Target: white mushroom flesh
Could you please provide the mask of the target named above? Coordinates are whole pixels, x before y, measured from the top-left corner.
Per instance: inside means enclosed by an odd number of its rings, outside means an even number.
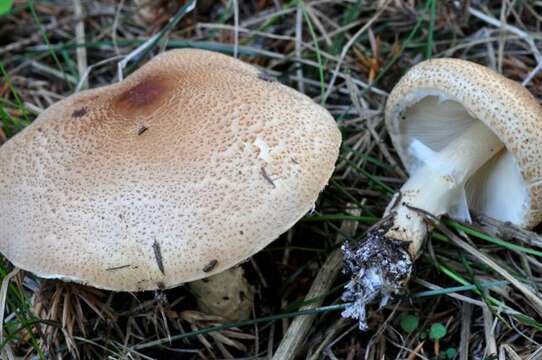
[[[422,217],[417,211],[411,208],[422,209],[436,216],[448,214],[463,220],[469,220],[469,215],[467,201],[465,194],[465,184],[479,169],[503,149],[504,145],[495,134],[480,121],[471,121],[469,127],[439,151],[434,151],[417,139],[412,140],[409,148],[412,155],[419,159],[421,163],[400,190],[401,197],[396,206],[387,210],[396,212],[394,225],[388,233],[391,238],[412,241],[410,250],[411,254],[416,254],[425,237],[427,230]]]
[[[463,196],[458,204],[463,207],[449,209],[448,215],[460,220],[468,220],[468,213],[464,212],[469,208],[476,212],[504,221],[509,221],[517,224],[522,222],[528,209],[529,199],[528,187],[522,177],[520,169],[513,155],[508,150],[503,150],[483,163],[465,181],[466,205]],[[408,157],[411,161],[406,164],[411,175],[415,174],[419,168],[426,165],[427,159],[432,154],[440,152],[463,133],[467,129],[475,124],[481,124],[481,121],[471,116],[465,108],[457,101],[451,99],[446,95],[434,91],[429,94],[415,94],[420,99],[404,110],[401,126],[405,134],[403,138],[405,148],[409,149]],[[466,150],[460,148],[456,153],[463,154]],[[445,164],[440,166],[449,166]]]

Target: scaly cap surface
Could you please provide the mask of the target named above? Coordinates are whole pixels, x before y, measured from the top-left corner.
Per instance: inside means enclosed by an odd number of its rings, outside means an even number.
[[[0,251],[16,265],[44,277],[71,280],[106,289],[135,291],[171,287],[222,271],[250,257],[284,232],[312,208],[319,193],[327,183],[338,155],[341,136],[331,115],[307,97],[277,82],[268,81],[252,66],[218,53],[187,49],[166,52],[156,57],[120,83],[75,94],[51,106],[28,127],[0,148]]]

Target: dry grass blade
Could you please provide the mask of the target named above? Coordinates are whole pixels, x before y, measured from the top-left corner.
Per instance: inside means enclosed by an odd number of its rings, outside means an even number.
[[[467,304],[474,305],[478,306],[478,307],[482,308],[486,307],[486,304],[482,301],[476,300],[461,294],[454,292],[449,292],[445,295],[450,297],[461,301]],[[416,282],[430,289],[435,290],[439,290],[443,289],[442,287],[432,284],[422,279],[416,279]]]
[[[316,349],[310,355],[309,360],[317,360],[322,358],[322,354],[332,341],[338,334],[339,332],[343,331],[345,327],[351,324],[351,321],[343,318],[340,318],[326,331],[324,339],[318,343]]]
[[[241,351],[246,351],[246,346],[235,339],[249,340],[253,340],[255,336],[248,334],[242,333],[238,328],[230,328],[229,330],[225,330],[209,333],[209,336],[218,343],[232,347]],[[178,314],[179,317],[189,322],[193,331],[208,327],[219,325],[222,323],[227,322],[220,316],[209,315],[196,311],[183,311]],[[204,335],[198,335],[198,338],[202,344],[209,349],[213,348],[210,342],[206,339]]]
[[[459,352],[459,360],[469,360],[469,343],[471,332],[472,310],[472,305],[468,303],[463,303],[461,309],[461,330]]]
[[[338,248],[330,254],[320,269],[309,291],[305,297],[305,302],[310,302],[308,305],[304,305],[300,310],[315,308],[319,307],[323,303],[325,295],[328,292],[341,269],[342,261],[342,253]],[[299,351],[306,340],[307,335],[311,328],[316,316],[303,316],[295,319],[290,325],[287,332],[273,357],[273,360],[284,360],[293,359]],[[343,221],[335,243],[339,244],[356,234],[358,222],[348,221]],[[347,212],[353,216],[360,216],[360,211],[357,209]]]
[[[542,347],[539,348],[531,354],[530,355],[526,360],[542,360]],[[510,349],[510,346],[508,346],[508,349]]]
[[[492,259],[487,255],[483,253],[468,243],[452,232],[437,219],[429,215],[431,221],[437,229],[441,231],[459,246],[501,275],[519,290],[531,301],[530,305],[535,309],[540,316],[542,316],[542,298],[533,292],[533,290],[529,288]]]
[[[79,76],[81,80],[81,88],[84,89],[88,87],[88,82],[84,75],[86,73],[88,65],[87,64],[87,51],[85,45],[85,24],[83,18],[83,8],[80,0],[73,0],[74,9],[74,13],[75,17],[80,19],[76,24],[75,32],[76,38],[76,43],[79,45],[76,50],[77,60],[77,64]]]
[[[494,324],[495,326],[493,316],[491,312],[487,306],[483,307],[484,331],[486,342],[486,348],[485,353],[487,357],[491,357],[497,355],[497,345],[495,337]]]
[[[352,36],[348,42],[342,49],[339,60],[335,68],[331,79],[328,85],[328,89],[324,95],[322,101],[324,104],[334,87],[335,82],[337,78],[339,70],[347,54],[351,47],[355,42],[364,32],[368,30],[373,23],[375,21],[379,18],[386,9],[387,2],[382,5],[379,11],[372,16],[370,20],[360,29]]]
[[[526,230],[509,223],[505,223],[489,217],[481,215],[474,216],[475,224],[479,224],[483,232],[490,234],[498,238],[509,241],[515,240],[523,242],[528,245],[533,246],[542,247],[542,237],[535,232]]]
[[[20,269],[15,267],[7,276],[5,276],[0,287],[0,343],[3,344],[4,342],[4,317],[6,308],[6,302],[8,287],[11,280],[14,277],[19,273]],[[6,358],[10,360],[15,358],[9,346],[3,346],[2,352]]]
[[[509,359],[510,360],[526,360],[516,353],[516,352],[510,345],[506,344],[505,344],[500,347],[499,356],[499,360],[501,359],[505,360]]]

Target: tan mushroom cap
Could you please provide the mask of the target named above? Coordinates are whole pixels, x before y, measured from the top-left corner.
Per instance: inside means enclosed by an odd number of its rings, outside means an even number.
[[[257,69],[238,60],[213,52],[186,49],[166,52],[156,57],[120,83],[75,94],[47,109],[28,127],[0,148],[0,250],[15,265],[44,277],[75,281],[106,289],[133,291],[171,287],[218,273],[250,257],[288,229],[313,207],[318,195],[328,182],[338,155],[341,137],[333,117],[308,97],[280,84],[261,77]]]
[[[414,168],[416,160],[408,150],[412,137],[422,137],[435,150],[442,148],[449,139],[457,135],[472,121],[480,120],[499,137],[506,147],[506,151],[481,170],[476,191],[482,191],[484,186],[494,186],[491,191],[487,191],[486,198],[493,196],[501,198],[494,203],[520,207],[518,219],[507,219],[507,214],[490,214],[505,221],[512,221],[531,228],[542,220],[542,120],[542,109],[530,92],[518,83],[506,78],[490,69],[468,61],[456,59],[435,59],[422,62],[411,69],[399,82],[391,93],[386,106],[386,124],[393,143],[400,157],[408,168]],[[496,185],[501,180],[490,174],[494,170],[504,177],[514,178],[513,169],[517,167],[517,177],[525,189],[525,200],[516,204],[510,191],[511,186]],[[446,100],[449,104],[445,107],[441,106]],[[506,160],[507,155],[513,160]]]

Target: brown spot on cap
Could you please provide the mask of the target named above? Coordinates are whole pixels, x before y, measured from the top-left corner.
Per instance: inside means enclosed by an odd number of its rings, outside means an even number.
[[[113,99],[113,106],[114,110],[121,114],[126,115],[148,114],[154,112],[159,106],[165,102],[170,94],[171,86],[170,84],[171,80],[168,80],[162,77],[148,77],[143,79],[142,79],[136,84],[124,91]]]

